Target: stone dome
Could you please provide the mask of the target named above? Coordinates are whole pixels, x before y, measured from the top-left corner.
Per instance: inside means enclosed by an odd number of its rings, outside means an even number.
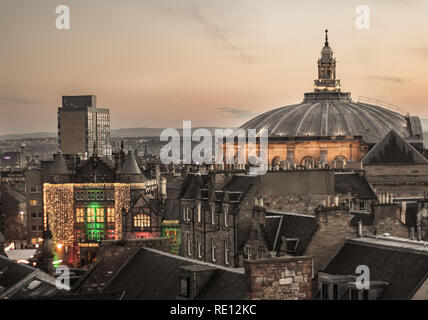
[[[399,113],[377,106],[358,102],[353,102],[351,99],[317,98],[312,99],[307,97],[303,102],[295,105],[285,106],[266,112],[252,119],[244,124],[240,128],[245,130],[250,129],[255,129],[258,131],[262,129],[268,129],[269,137],[306,137],[311,136],[315,137],[340,136],[362,136],[363,140],[368,143],[376,143],[389,133],[392,129],[396,131],[405,138],[409,138],[411,135],[407,119]]]
[[[321,57],[318,61],[318,78],[314,82],[314,92],[305,93],[303,102],[293,105],[281,107],[264,113],[243,124],[239,129],[256,129],[259,135],[259,130],[267,129],[270,137],[282,137],[286,138],[309,137],[356,136],[361,136],[363,141],[370,144],[376,143],[386,136],[393,129],[403,137],[419,142],[422,138],[421,120],[417,117],[404,116],[401,114],[382,107],[365,103],[352,101],[350,92],[341,92],[340,80],[336,79],[336,61],[333,57],[333,52],[328,43],[327,30],[325,30],[326,34],[325,43],[321,53]],[[244,133],[235,131],[234,136]]]

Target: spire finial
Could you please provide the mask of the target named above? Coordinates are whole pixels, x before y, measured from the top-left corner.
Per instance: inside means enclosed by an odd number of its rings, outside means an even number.
[[[329,45],[328,40],[328,29],[326,29],[325,32],[326,36],[325,34],[325,46],[328,46]]]

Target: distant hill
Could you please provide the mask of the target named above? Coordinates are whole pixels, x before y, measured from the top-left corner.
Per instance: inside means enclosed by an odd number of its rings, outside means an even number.
[[[142,127],[144,128],[133,128],[121,129],[111,130],[111,136],[114,137],[159,137],[164,128],[146,128]],[[214,130],[217,129],[221,129],[218,127],[192,127],[192,132],[197,129],[203,128],[208,129],[214,136]],[[180,128],[178,129],[177,129],[181,136],[182,132],[182,129]]]
[[[14,134],[0,135],[0,140],[6,140],[19,139],[38,138],[52,138],[57,137],[57,133],[45,132],[37,132],[33,133]]]
[[[131,128],[117,129],[111,130],[111,136],[114,137],[159,137],[164,128],[149,128],[143,127],[141,128]],[[12,134],[4,135],[0,135],[0,140],[22,139],[35,138],[48,138],[57,137],[57,133],[47,132],[38,132],[36,133]],[[214,130],[220,128],[216,127],[204,127],[210,131],[214,136]],[[193,131],[202,127],[192,127],[192,131]],[[182,128],[177,129],[181,135],[182,132]]]

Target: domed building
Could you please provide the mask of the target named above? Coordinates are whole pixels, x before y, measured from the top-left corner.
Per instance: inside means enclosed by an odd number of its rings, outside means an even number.
[[[384,138],[391,130],[395,131],[418,150],[423,153],[423,136],[421,124],[419,117],[401,114],[379,106],[353,101],[349,92],[342,92],[340,80],[336,79],[336,61],[328,41],[328,34],[326,29],[325,43],[318,61],[318,78],[314,82],[314,92],[305,93],[302,103],[278,108],[264,113],[252,119],[240,127],[241,130],[254,129],[259,130],[268,129],[269,139],[269,164],[279,164],[284,161],[292,164],[313,166],[317,163],[323,163],[342,168],[349,161],[358,162],[378,142]]]

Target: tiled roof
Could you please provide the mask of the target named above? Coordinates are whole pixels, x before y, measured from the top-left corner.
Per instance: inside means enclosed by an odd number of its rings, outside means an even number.
[[[107,287],[105,293],[124,292],[124,299],[165,300],[178,299],[178,291],[179,277],[181,273],[180,267],[196,265],[207,266],[211,266],[215,271],[210,280],[204,285],[196,299],[216,299],[220,298],[225,300],[234,299],[243,299],[245,294],[245,284],[244,273],[239,269],[233,269],[221,267],[174,255],[151,249],[141,248],[138,252],[126,265]]]
[[[335,179],[335,194],[346,194],[351,193],[349,194],[356,195],[362,199],[376,199],[376,196],[364,176],[362,176],[358,173],[335,173],[334,177]]]
[[[296,250],[292,255],[303,255],[313,235],[317,229],[317,222],[314,216],[301,214],[277,212],[278,211],[266,212],[266,237],[268,245],[268,250],[276,252],[280,250],[283,238],[290,239],[299,239]]]
[[[392,130],[380,141],[366,154],[362,160],[362,164],[389,164],[393,163],[410,164],[427,164],[428,160],[421,154],[398,133],[394,130]]]
[[[399,239],[391,237],[363,237],[361,238],[355,238],[347,241],[325,269],[324,272],[331,274],[348,275],[355,275],[356,266],[365,265],[369,267],[371,281],[383,281],[389,284],[378,299],[399,300],[410,299],[412,295],[426,277],[428,273],[428,248],[421,243],[404,239]]]

